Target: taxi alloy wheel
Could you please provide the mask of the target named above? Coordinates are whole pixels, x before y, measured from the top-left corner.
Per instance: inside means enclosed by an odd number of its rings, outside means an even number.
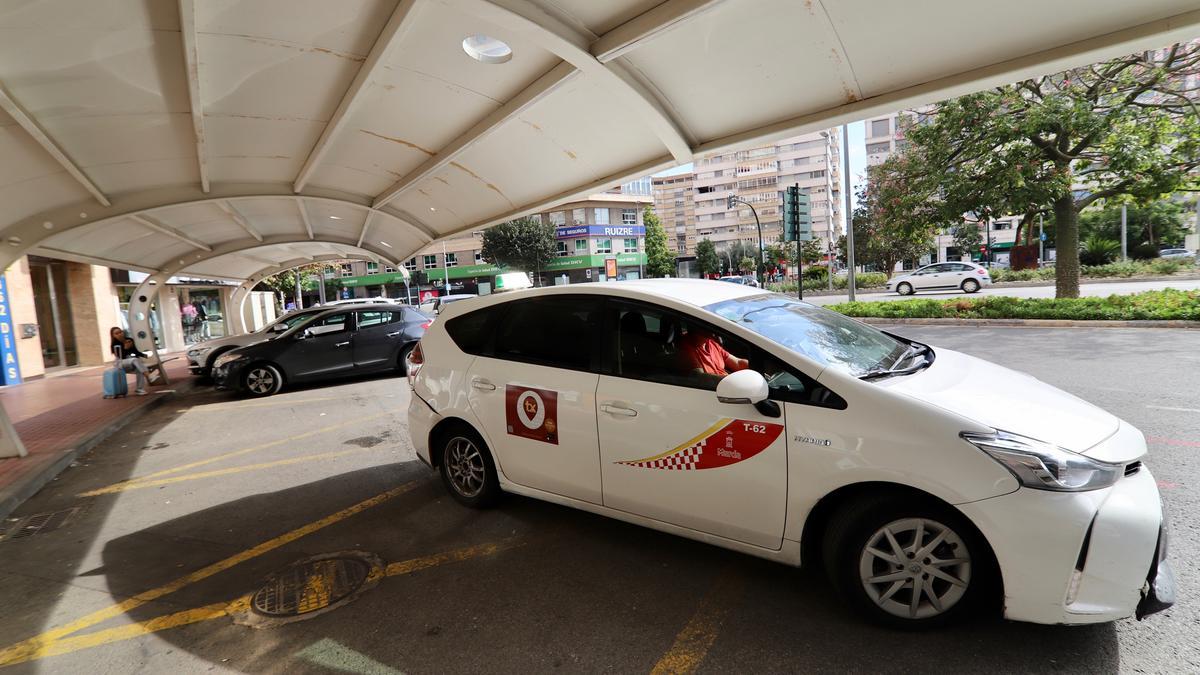
[[[278,392],[282,386],[282,375],[276,367],[268,364],[257,364],[247,368],[243,377],[245,390],[251,395],[257,397],[269,396]]]
[[[897,293],[901,295],[909,295],[913,294],[914,290],[911,284],[905,282],[901,282],[897,287]]]
[[[980,286],[979,282],[973,279],[966,279],[962,284],[962,290],[967,293],[975,293],[980,290]]]
[[[443,481],[453,497],[462,504],[475,508],[482,508],[493,504],[500,492],[496,470],[486,447],[476,434],[461,429],[445,435],[440,467]]]
[[[859,563],[859,578],[869,599],[885,612],[904,619],[924,619],[934,617],[953,608],[966,595],[971,579],[971,558],[966,545],[960,536],[944,524],[927,518],[907,518],[888,523],[874,532],[861,551]]]
[[[952,509],[910,494],[867,497],[847,505],[827,522],[822,551],[827,573],[849,605],[874,622],[901,629],[925,629],[942,625],[985,603],[999,576],[985,543],[972,525]]]

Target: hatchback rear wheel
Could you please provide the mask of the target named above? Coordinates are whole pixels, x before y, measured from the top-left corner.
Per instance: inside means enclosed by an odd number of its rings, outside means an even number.
[[[961,286],[962,290],[967,293],[974,293],[980,291],[980,283],[974,279],[966,279]]]

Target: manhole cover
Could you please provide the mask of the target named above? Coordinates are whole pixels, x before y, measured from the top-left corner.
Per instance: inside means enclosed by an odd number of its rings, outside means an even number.
[[[372,566],[368,561],[357,557],[343,556],[334,556],[326,558],[302,561],[283,570],[273,576],[253,595],[251,605],[255,613],[274,618],[293,617],[324,609],[348,598],[362,587],[370,575]]]

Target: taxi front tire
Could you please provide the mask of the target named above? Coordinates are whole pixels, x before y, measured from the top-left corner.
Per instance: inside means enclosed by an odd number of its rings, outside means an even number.
[[[900,295],[911,295],[915,292],[911,284],[906,282],[902,282],[897,285],[896,292]]]
[[[440,458],[439,469],[444,485],[454,499],[465,506],[482,509],[495,505],[501,494],[497,472],[489,450],[478,433],[464,425],[454,425],[438,435],[438,442]]]
[[[982,605],[994,586],[997,573],[990,552],[982,538],[963,516],[934,502],[925,502],[906,496],[882,496],[851,503],[833,516],[827,527],[822,548],[826,572],[841,596],[860,614],[880,625],[909,630],[937,628]]]

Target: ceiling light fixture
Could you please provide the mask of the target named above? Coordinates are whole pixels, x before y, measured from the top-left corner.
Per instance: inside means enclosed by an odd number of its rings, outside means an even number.
[[[379,243],[383,246],[388,248],[392,248],[392,246],[387,242],[382,240],[381,239]]]
[[[465,38],[462,43],[464,51],[473,58],[483,63],[490,64],[502,64],[512,59],[512,49],[504,42],[496,38],[481,34],[477,34]]]
[[[339,216],[335,215],[331,215],[330,218],[330,219],[335,220],[340,220],[343,219]]]

